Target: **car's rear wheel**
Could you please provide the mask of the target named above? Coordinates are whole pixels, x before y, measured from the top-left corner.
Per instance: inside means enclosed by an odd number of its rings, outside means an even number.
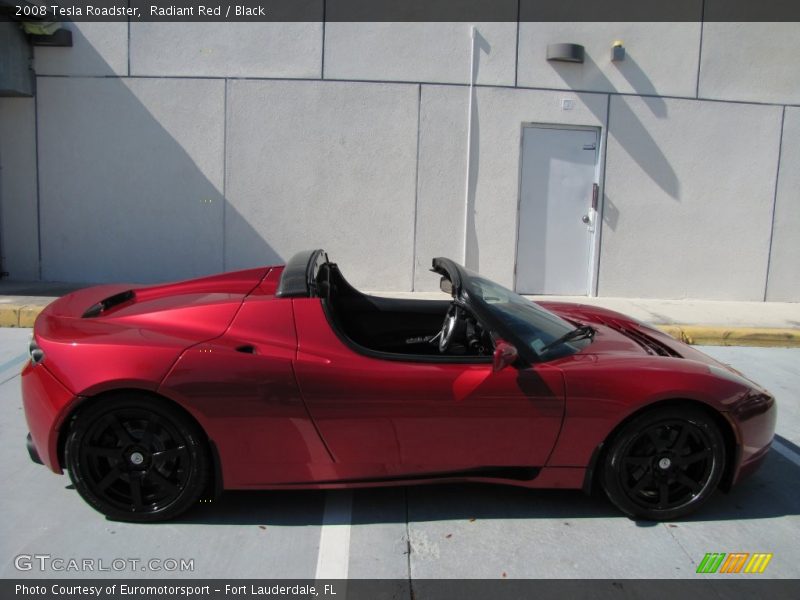
[[[151,397],[126,394],[100,399],[79,413],[73,424],[65,444],[65,465],[77,490],[90,505],[111,519],[140,522],[149,522],[170,519],[186,510],[198,501],[209,480],[211,463],[206,442],[194,422],[181,411],[168,403]]]
[[[684,406],[674,406],[649,410],[627,423],[612,440],[602,467],[602,484],[610,500],[631,518],[654,520],[669,520],[682,517],[697,509],[708,500],[718,486],[724,470],[726,456],[725,443],[719,428],[712,418],[700,409]]]

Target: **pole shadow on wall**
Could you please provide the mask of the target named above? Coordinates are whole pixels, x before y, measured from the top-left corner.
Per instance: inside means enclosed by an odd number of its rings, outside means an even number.
[[[476,227],[476,190],[479,176],[480,150],[480,122],[478,106],[478,97],[476,88],[471,84],[470,93],[468,123],[468,133],[467,182],[465,212],[464,266],[479,273],[480,265],[480,256],[479,245]],[[491,45],[480,33],[476,27],[473,31],[471,49],[472,55],[470,77],[473,84],[478,82],[482,52],[489,56],[491,50]]]
[[[90,77],[39,76],[37,93],[41,259],[43,280],[108,282],[121,281],[148,283],[190,278],[241,268],[281,263],[283,258],[224,197],[226,84],[225,79]],[[111,68],[74,25],[74,45],[82,49],[81,62],[111,72]],[[237,251],[232,253],[226,235],[234,231]]]

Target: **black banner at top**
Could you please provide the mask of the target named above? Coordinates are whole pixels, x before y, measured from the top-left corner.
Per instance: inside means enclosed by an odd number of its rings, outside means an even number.
[[[0,20],[47,21],[105,21],[270,22],[493,22],[555,22],[559,21],[584,22],[644,22],[753,21],[800,22],[800,0],[0,0]]]

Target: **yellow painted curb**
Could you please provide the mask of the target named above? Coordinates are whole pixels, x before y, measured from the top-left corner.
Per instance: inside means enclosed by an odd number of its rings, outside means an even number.
[[[681,327],[676,325],[655,325],[656,328],[666,333],[672,337],[685,343],[688,343],[684,336]]]
[[[694,325],[658,325],[659,329],[686,343],[695,345],[744,346],[769,347],[800,347],[800,329],[784,328],[764,328]]]
[[[23,327],[28,328],[33,327],[36,318],[45,307],[32,305],[6,304],[0,304],[0,327]]]
[[[19,312],[20,306],[12,304],[2,304],[0,307],[0,327],[19,327]]]
[[[36,319],[45,307],[33,305],[22,306],[19,312],[19,319],[18,326],[25,328],[32,328]]]

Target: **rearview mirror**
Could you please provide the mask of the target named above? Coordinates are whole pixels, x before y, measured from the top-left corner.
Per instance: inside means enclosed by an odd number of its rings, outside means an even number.
[[[515,363],[518,358],[518,353],[516,348],[512,345],[503,341],[498,341],[493,354],[493,372],[498,372]]]

